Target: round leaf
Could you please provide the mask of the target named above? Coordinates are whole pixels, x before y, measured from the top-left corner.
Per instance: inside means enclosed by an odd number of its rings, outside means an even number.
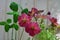
[[[7,23],[11,23],[13,21],[11,19],[7,19]]]
[[[21,13],[26,13],[27,14],[28,13],[28,9],[26,8],[24,9],[23,9]]]
[[[14,2],[13,1],[10,5],[10,9],[14,11],[18,11],[18,4]]]

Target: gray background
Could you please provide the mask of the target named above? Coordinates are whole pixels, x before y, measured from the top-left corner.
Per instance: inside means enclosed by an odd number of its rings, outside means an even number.
[[[49,0],[49,4],[47,6],[47,0],[35,0],[35,5],[34,4],[34,0],[0,0],[0,21],[2,21],[3,19],[3,21],[7,19],[8,18],[12,18],[12,16],[10,16],[6,15],[6,12],[11,11],[9,7],[9,4],[14,1],[15,2],[16,2],[24,8],[29,8],[27,9],[31,10],[31,8],[35,6],[37,8],[37,9],[41,9],[44,10],[44,14],[48,13],[47,12],[47,11],[51,11],[52,15],[53,16],[58,18],[59,20],[58,15],[60,16],[59,13],[60,15],[60,0]],[[7,34],[4,30],[4,26],[0,26],[0,40],[9,40],[6,38],[10,38],[8,39],[11,40],[11,29]],[[29,36],[28,34],[24,32],[22,40],[26,40]],[[20,35],[20,34],[22,30],[22,29],[21,27],[17,33],[17,40],[21,40],[19,39]],[[15,36],[15,29],[14,31],[14,36]],[[14,38],[16,37],[14,37],[12,37]],[[19,10],[20,10],[20,9],[19,8]]]

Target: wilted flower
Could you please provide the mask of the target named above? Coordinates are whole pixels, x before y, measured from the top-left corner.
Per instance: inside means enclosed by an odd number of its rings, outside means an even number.
[[[40,33],[41,30],[39,26],[36,22],[30,22],[30,24],[29,22],[25,28],[25,30],[28,34],[29,33],[30,36],[33,36],[39,33]]]
[[[51,15],[51,12],[48,12],[47,15]]]
[[[57,19],[53,17],[49,19],[56,27],[57,25]]]
[[[33,8],[32,7],[31,11],[29,11],[28,15],[30,16],[34,16],[36,12],[37,14],[38,10],[39,9]]]
[[[18,17],[18,22],[21,27],[25,27],[27,25],[25,24],[31,21],[31,17],[24,13],[22,15]]]

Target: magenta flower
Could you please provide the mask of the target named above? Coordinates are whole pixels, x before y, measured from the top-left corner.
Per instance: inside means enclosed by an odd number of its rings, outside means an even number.
[[[56,27],[58,25],[57,20],[57,19],[53,17],[51,18],[50,19],[51,23],[53,23]]]
[[[28,15],[30,16],[34,16],[38,11],[38,9],[34,8],[32,8],[31,11],[29,11]]]
[[[21,27],[25,27],[27,23],[31,21],[31,17],[24,13],[22,15],[18,17],[18,22]]]
[[[40,33],[41,30],[39,26],[36,22],[30,22],[30,24],[29,22],[25,28],[25,30],[28,34],[29,33],[30,36],[33,36],[39,33]]]

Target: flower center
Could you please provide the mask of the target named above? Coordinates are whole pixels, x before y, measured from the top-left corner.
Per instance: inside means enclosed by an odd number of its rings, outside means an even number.
[[[34,27],[31,27],[32,30],[34,30]]]
[[[24,17],[23,22],[26,23],[26,19]]]

